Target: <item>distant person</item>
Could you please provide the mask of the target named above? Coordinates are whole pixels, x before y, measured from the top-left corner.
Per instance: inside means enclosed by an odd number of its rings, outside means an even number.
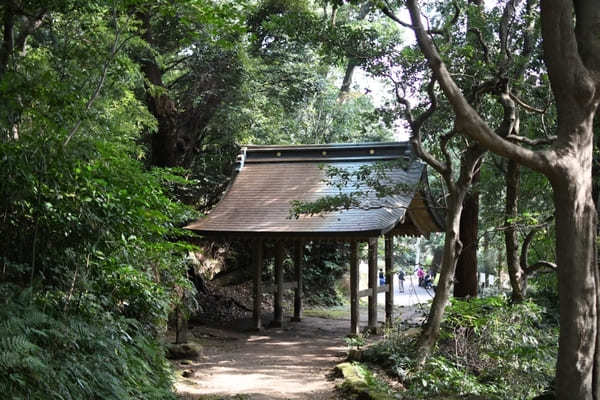
[[[382,269],[379,269],[379,285],[381,286],[385,285],[385,277],[384,273]]]
[[[404,285],[405,275],[403,270],[399,270],[398,274],[399,284],[399,289],[400,293],[404,293]]]
[[[417,272],[418,281],[418,285],[421,287],[423,287],[423,282],[425,275],[425,274],[424,270],[420,267],[418,267]]]
[[[423,279],[423,287],[426,289],[431,289],[433,284],[433,281],[431,275],[428,273],[426,273]]]

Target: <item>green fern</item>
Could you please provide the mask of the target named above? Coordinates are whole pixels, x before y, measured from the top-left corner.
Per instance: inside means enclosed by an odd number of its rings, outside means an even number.
[[[0,369],[9,370],[19,366],[20,365],[21,357],[18,353],[14,352],[15,351],[0,350]]]
[[[9,372],[0,376],[0,391],[6,399],[41,399],[62,400],[101,399],[105,400],[146,399],[173,399],[171,374],[160,346],[152,339],[142,334],[139,328],[130,320],[117,319],[91,320],[77,314],[53,316],[43,312],[33,304],[17,302],[9,303],[0,311],[0,370]]]

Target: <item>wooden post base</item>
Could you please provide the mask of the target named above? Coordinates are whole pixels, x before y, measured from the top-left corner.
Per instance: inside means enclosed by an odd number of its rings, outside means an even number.
[[[268,328],[284,328],[285,326],[285,322],[283,321],[274,320],[269,323]]]

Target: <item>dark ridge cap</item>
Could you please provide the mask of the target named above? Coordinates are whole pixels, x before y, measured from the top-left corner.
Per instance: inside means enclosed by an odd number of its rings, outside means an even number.
[[[315,144],[287,145],[251,145],[241,146],[246,148],[248,152],[260,152],[278,150],[290,150],[294,151],[305,150],[315,150],[344,149],[348,150],[355,149],[360,149],[388,147],[406,147],[410,148],[410,144],[407,140],[402,142],[376,142],[354,143]]]
[[[240,170],[246,162],[251,163],[305,162],[361,161],[366,162],[379,160],[410,159],[412,155],[409,142],[374,142],[368,143],[321,144],[313,145],[250,145],[242,148],[241,153],[238,157],[238,170]]]
[[[363,156],[358,155],[354,156],[311,157],[313,156],[305,157],[283,157],[279,158],[275,157],[253,158],[249,158],[245,160],[245,163],[251,164],[252,163],[272,163],[305,162],[326,162],[331,163],[340,162],[361,161],[365,162],[372,161],[396,160],[403,157],[407,159],[409,158],[408,156],[386,155],[371,155]]]

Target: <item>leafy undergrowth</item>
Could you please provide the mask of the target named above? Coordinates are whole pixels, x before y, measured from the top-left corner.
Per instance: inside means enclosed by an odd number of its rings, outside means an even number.
[[[178,227],[196,213],[170,198],[168,188],[186,180],[170,171],[145,169],[143,164],[129,155],[138,148],[124,136],[118,144],[99,138],[74,138],[66,152],[60,139],[42,135],[33,135],[0,144],[0,238],[0,329],[0,392],[3,399],[53,399],[68,400],[91,399],[127,399],[148,400],[173,398],[171,373],[159,339],[166,328],[168,316],[175,308],[186,309],[188,299],[193,299],[194,289],[186,276],[188,268],[187,253],[194,246],[174,241],[187,234]]]
[[[402,394],[403,398],[418,399],[474,395],[478,395],[488,399],[526,399],[538,395],[548,389],[552,381],[556,361],[558,328],[555,316],[544,308],[530,300],[521,304],[510,304],[505,295],[467,301],[453,300],[447,309],[446,316],[442,326],[441,337],[434,353],[421,369],[415,368],[414,355],[416,337],[404,335],[405,327],[399,325],[387,332],[383,341],[365,351],[364,360],[382,365],[402,382],[406,389]]]
[[[0,367],[3,372],[0,382],[0,391],[5,399],[158,399],[174,399],[171,389],[172,373],[159,343],[147,335],[135,320],[127,319],[106,313],[99,315],[79,314],[61,315],[31,302],[32,296],[30,291],[25,291],[8,303],[4,303],[0,311]]]

